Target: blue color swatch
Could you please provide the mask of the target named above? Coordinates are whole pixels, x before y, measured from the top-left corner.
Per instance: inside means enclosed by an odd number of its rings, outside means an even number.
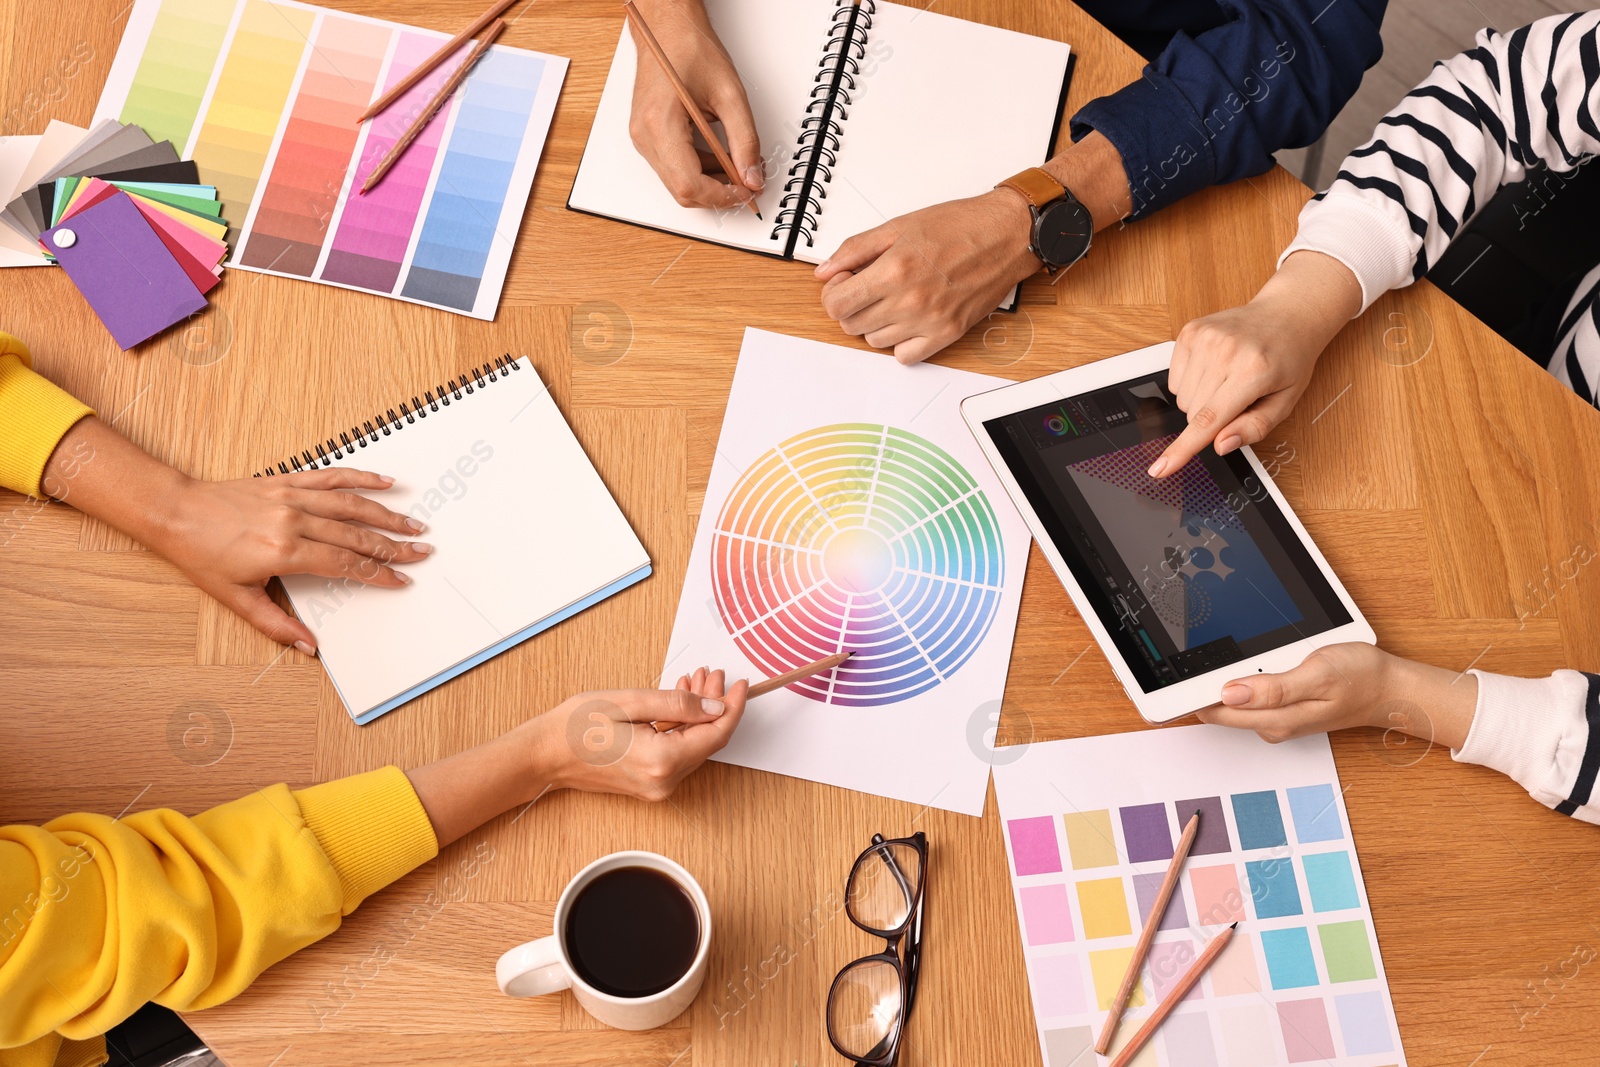
[[[1322,912],[1360,907],[1348,852],[1302,856],[1313,911]]]
[[[1296,927],[1291,929],[1262,931],[1260,935],[1268,967],[1272,987],[1277,990],[1315,986],[1320,983],[1306,928]]]
[[[1288,788],[1287,794],[1298,841],[1302,844],[1339,840],[1345,838],[1331,784],[1304,787]]]
[[[1241,849],[1246,850],[1283,846],[1288,844],[1276,791],[1263,791],[1251,793],[1233,795],[1232,800]]]
[[[1303,913],[1292,861],[1287,857],[1279,859],[1246,862],[1246,868],[1252,898],[1258,919],[1263,919],[1299,915]]]
[[[487,53],[469,76],[402,294],[407,297],[464,310],[473,308],[492,245],[498,238],[509,245],[516,238],[515,224],[503,235],[497,229],[523,138],[543,75],[543,59],[496,48]]]

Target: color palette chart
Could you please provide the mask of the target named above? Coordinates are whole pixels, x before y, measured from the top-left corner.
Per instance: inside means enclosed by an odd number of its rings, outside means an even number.
[[[1201,827],[1112,1049],[1114,1055],[1221,929],[1237,921],[1234,940],[1133,1061],[1141,1067],[1274,1067],[1315,1064],[1397,1067],[1405,1062],[1355,848],[1326,734],[1271,746],[1249,733],[1209,725],[1042,743],[993,771],[1045,1067],[1084,1067],[1107,1062],[1092,1049],[1186,821],[1198,810]]]
[[[1004,583],[1005,563],[994,513],[972,476],[944,450],[918,435],[882,424],[842,424],[813,428],[779,443],[749,467],[728,496],[718,518],[711,556],[714,588],[721,617],[741,651],[766,674],[776,675],[848,648],[854,655],[836,671],[795,683],[790,689],[818,701],[846,707],[869,707],[901,701],[933,689],[967,662],[994,621]]]
[[[143,125],[156,139],[169,139],[199,165],[203,181],[216,186],[230,228],[231,266],[367,291],[492,320],[567,66],[564,58],[495,45],[378,186],[362,196],[355,192],[427,102],[467,55],[464,47],[380,115],[359,127],[355,120],[366,106],[427,58],[450,35],[283,0],[136,0],[95,115]]]

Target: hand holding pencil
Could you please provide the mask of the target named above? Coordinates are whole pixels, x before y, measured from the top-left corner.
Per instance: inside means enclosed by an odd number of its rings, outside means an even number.
[[[736,208],[752,201],[765,185],[760,142],[746,93],[737,71],[710,24],[700,0],[676,0],[666,5],[640,0],[627,17],[638,55],[630,128],[634,145],[650,164],[679,205],[686,207]],[[712,152],[698,150],[694,138],[699,126],[710,121],[721,121],[729,143],[725,151],[709,127],[702,134]],[[688,110],[675,81],[698,108],[700,124]],[[667,66],[656,58],[650,42],[652,38],[667,58]]]

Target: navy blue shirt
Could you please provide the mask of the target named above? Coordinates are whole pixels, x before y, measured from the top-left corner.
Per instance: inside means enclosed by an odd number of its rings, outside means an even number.
[[[1077,0],[1083,9],[1148,57],[1166,42],[1139,80],[1080,109],[1070,123],[1074,141],[1097,129],[1121,154],[1134,199],[1131,218],[1140,218],[1203,188],[1263,173],[1272,167],[1274,151],[1313,144],[1358,87],[1362,76],[1381,56],[1380,26],[1387,0]]]

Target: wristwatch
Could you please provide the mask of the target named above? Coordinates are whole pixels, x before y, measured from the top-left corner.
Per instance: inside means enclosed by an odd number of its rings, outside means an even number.
[[[1028,251],[1041,260],[1050,275],[1071,266],[1084,256],[1090,248],[1094,229],[1091,213],[1069,190],[1042,168],[1030,168],[998,184],[995,188],[1006,187],[1020,194],[1028,204],[1033,220],[1031,240]]]

